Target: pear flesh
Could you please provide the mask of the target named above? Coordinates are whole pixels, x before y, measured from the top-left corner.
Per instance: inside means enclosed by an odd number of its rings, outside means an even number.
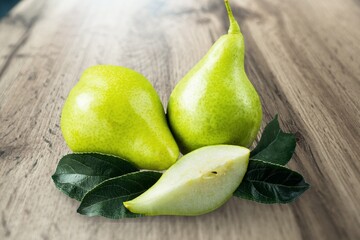
[[[228,33],[218,39],[208,52],[185,76],[176,86],[170,97],[168,107],[168,113],[169,125],[180,148],[182,153],[186,153],[203,146],[221,144],[228,144],[249,147],[255,139],[260,127],[262,119],[262,111],[260,99],[255,89],[249,80],[245,72],[244,63],[244,55],[245,49],[243,36],[237,23],[232,14],[228,1],[225,1],[229,16],[230,22],[230,28]]]
[[[233,193],[240,184],[246,172],[248,164],[250,150],[241,146],[222,145],[216,146],[209,146],[198,149],[186,155],[180,159],[163,174],[158,182],[140,196],[128,202],[124,202],[124,206],[132,212],[147,215],[179,215],[190,216],[204,214],[214,210],[221,206],[231,197]]]
[[[177,159],[179,155],[178,147],[168,127],[160,99],[150,82],[142,75],[128,68],[106,65],[100,65],[87,68],[77,84],[71,91],[63,107],[61,118],[61,128],[65,141],[73,152],[95,152],[119,156],[133,163],[140,168],[163,170],[171,166]]]

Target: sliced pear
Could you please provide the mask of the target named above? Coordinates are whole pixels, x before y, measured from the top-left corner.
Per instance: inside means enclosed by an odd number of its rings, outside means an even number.
[[[214,146],[209,146],[198,149],[186,155],[179,160],[166,171],[155,185],[133,200],[124,203],[125,207],[132,212],[147,215],[181,215],[190,216],[204,214],[216,209],[226,202],[240,184],[246,172],[248,164],[250,151],[246,148],[238,146],[226,145],[218,145]]]

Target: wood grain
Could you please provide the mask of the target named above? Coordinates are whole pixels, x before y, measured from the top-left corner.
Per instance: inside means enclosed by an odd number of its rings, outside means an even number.
[[[130,67],[144,74],[155,86],[165,106],[172,89],[181,78],[207,51],[216,39],[227,31],[228,22],[222,0],[176,1],[153,0],[121,1],[24,0],[13,9],[8,16],[0,20],[0,239],[233,239],[360,239],[360,152],[359,148],[360,132],[360,3],[355,0],[300,1],[260,0],[232,0],[233,11],[241,26],[246,42],[246,72],[261,96],[264,110],[264,124],[279,112],[282,128],[297,133],[298,145],[291,167],[303,173],[313,187],[297,201],[289,205],[263,205],[234,198],[220,209],[212,213],[197,217],[158,217],[113,221],[101,218],[87,218],[76,213],[78,203],[66,197],[55,188],[50,177],[54,171],[60,156],[69,152],[59,129],[60,112],[65,99],[84,69],[94,64],[112,64]]]

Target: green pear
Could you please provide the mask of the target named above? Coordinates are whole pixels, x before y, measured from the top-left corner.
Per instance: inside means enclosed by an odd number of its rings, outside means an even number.
[[[190,216],[204,214],[214,210],[226,202],[240,184],[247,170],[250,151],[246,148],[238,146],[224,145],[218,145],[216,146],[209,146],[198,149],[184,156],[168,169],[152,187],[136,198],[130,201],[124,202],[124,206],[132,212],[147,215],[181,215]]]
[[[245,49],[243,36],[229,6],[229,2],[225,0],[225,4],[227,9],[230,21],[230,27],[228,33],[219,38],[204,57],[195,65],[176,86],[170,97],[168,107],[168,118],[170,127],[179,146],[182,152],[186,153],[203,146],[221,144],[228,144],[249,147],[255,139],[260,127],[262,119],[262,111],[260,99],[256,91],[246,75],[244,67],[244,55]]]
[[[168,127],[162,104],[155,90],[149,81],[142,75],[128,68],[106,65],[99,65],[87,69],[69,95],[62,110],[61,121],[61,128],[65,141],[73,152],[95,152],[119,156],[133,163],[140,168],[159,170],[164,170],[174,164],[179,155],[179,149]]]

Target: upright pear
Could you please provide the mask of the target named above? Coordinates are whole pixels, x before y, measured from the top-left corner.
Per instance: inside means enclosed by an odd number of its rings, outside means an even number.
[[[69,95],[62,110],[61,121],[61,128],[65,141],[74,152],[95,152],[119,156],[133,163],[140,168],[159,170],[167,169],[178,159],[179,150],[167,124],[162,104],[155,90],[149,81],[142,75],[130,69],[118,66],[98,65],[87,69]]]
[[[252,144],[260,128],[262,117],[262,111],[260,99],[256,91],[246,75],[244,67],[244,55],[245,51],[244,40],[238,24],[233,16],[228,0],[225,0],[225,5],[229,16],[230,26],[228,33],[219,38],[204,57],[193,67],[177,85],[170,96],[168,107],[168,118],[170,126],[182,152],[186,153],[203,146],[219,144],[230,144],[248,147]]]

